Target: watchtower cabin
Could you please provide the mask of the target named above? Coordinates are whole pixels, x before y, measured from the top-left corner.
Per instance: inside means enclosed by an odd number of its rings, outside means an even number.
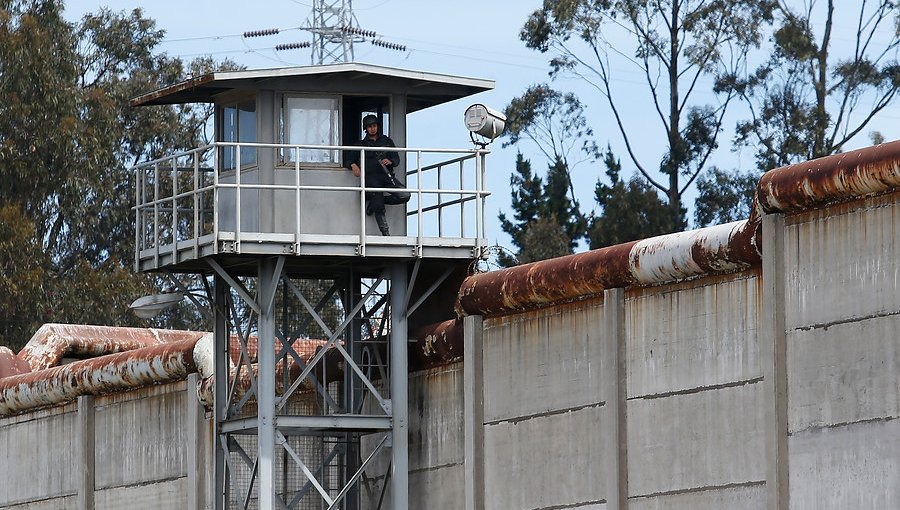
[[[494,88],[492,81],[426,73],[355,63],[320,66],[210,73],[133,99],[132,106],[193,103],[215,104],[215,142],[181,154],[169,156],[135,167],[137,174],[137,268],[146,271],[202,267],[201,259],[211,255],[280,255],[342,257],[433,258],[472,258],[485,246],[482,209],[485,151],[472,148],[407,148],[407,114]],[[348,171],[345,164],[352,145],[363,137],[362,118],[373,113],[379,120],[383,132],[395,141],[402,162],[395,174],[413,195],[406,207],[387,207],[392,236],[381,236],[373,218],[364,214],[365,183]],[[457,117],[434,129],[448,130],[462,123]]]
[[[134,98],[132,106],[198,103],[214,104],[215,142],[135,166],[136,267],[141,271],[162,272],[213,318],[216,347],[215,387],[216,465],[213,494],[218,508],[408,508],[407,343],[414,328],[452,318],[455,292],[472,261],[484,252],[485,146],[470,145],[462,128],[459,148],[408,148],[407,114],[492,89],[491,81],[352,63],[321,66],[211,73]],[[366,209],[366,194],[382,192],[346,168],[355,154],[365,166],[365,151],[385,149],[354,146],[364,135],[362,120],[367,114],[376,116],[383,132],[395,141],[400,162],[393,173],[411,197],[407,204],[386,206],[390,235],[383,235]],[[186,287],[177,275],[202,275],[205,297]],[[433,129],[450,130],[462,120],[462,114]]]

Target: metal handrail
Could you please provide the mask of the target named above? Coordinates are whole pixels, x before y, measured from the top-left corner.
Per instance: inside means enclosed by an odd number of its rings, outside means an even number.
[[[365,196],[367,192],[406,192],[417,197],[416,208],[407,211],[407,216],[417,215],[416,234],[417,253],[421,254],[422,243],[425,233],[424,214],[437,210],[437,237],[443,237],[443,208],[458,206],[460,210],[460,237],[465,238],[466,228],[464,203],[476,200],[475,225],[476,239],[482,239],[484,230],[483,201],[491,193],[483,189],[485,149],[410,148],[402,147],[388,148],[399,153],[416,153],[417,167],[407,171],[406,176],[417,175],[416,185],[402,188],[368,187],[365,181],[365,156],[360,159],[362,170],[359,186],[335,186],[300,184],[301,163],[321,169],[334,166],[301,161],[301,150],[355,151],[364,154],[368,151],[384,151],[384,147],[226,142],[217,142],[135,165],[136,181],[135,199],[137,259],[143,249],[154,248],[154,259],[159,260],[161,238],[171,238],[173,261],[177,254],[177,246],[180,241],[193,239],[196,253],[198,239],[205,231],[201,224],[210,212],[207,194],[213,194],[212,215],[212,233],[218,238],[221,217],[219,207],[222,189],[234,190],[235,243],[240,243],[241,229],[241,190],[277,190],[294,192],[295,234],[300,236],[300,195],[302,191],[338,191],[359,193],[361,206],[360,223],[360,255],[365,253]],[[241,151],[245,148],[279,149],[293,156],[290,166],[274,164],[279,171],[294,171],[294,184],[250,184],[241,182]],[[442,168],[459,164],[459,188],[443,188]],[[421,166],[423,154],[461,154],[454,158],[425,166]],[[233,168],[221,169],[220,147],[234,147]],[[473,168],[464,164],[469,160],[474,160],[475,186],[471,189],[465,189],[464,175]],[[437,170],[437,187],[423,187],[423,173]],[[193,220],[192,234],[179,236],[180,218]],[[221,183],[220,174],[233,171],[234,183]],[[437,204],[424,205],[423,199],[429,195],[437,195]],[[201,174],[212,172],[212,184],[207,181],[201,187]],[[194,173],[190,182],[179,178],[183,173]],[[171,215],[171,221],[161,224],[160,214]],[[178,204],[189,199],[193,205]],[[212,169],[203,165],[211,160]],[[448,195],[454,198],[449,201],[442,200]],[[149,188],[153,198],[146,196]]]

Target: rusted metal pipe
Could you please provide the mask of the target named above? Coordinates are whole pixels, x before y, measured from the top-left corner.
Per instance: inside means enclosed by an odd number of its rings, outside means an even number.
[[[472,275],[465,279],[460,289],[457,312],[460,316],[473,314],[496,315],[518,310],[524,310],[598,294],[607,288],[626,287],[635,281],[629,269],[629,254],[636,241],[614,246],[518,266],[501,270]]]
[[[8,347],[0,346],[0,378],[31,372],[29,364],[15,355]]]
[[[32,337],[26,346],[19,352],[18,357],[26,361],[34,372],[56,366],[64,356],[89,358],[156,345],[190,339],[196,341],[206,333],[174,330],[64,324],[44,324]]]
[[[462,320],[454,319],[438,323],[424,326],[410,332],[410,338],[416,340],[416,347],[410,349],[410,361],[409,366],[414,369],[423,369],[445,364],[462,359],[464,341]]]
[[[164,383],[182,380],[189,374],[197,370],[194,358],[195,339],[187,339],[74,362],[66,365],[8,377],[0,379],[0,415],[8,415],[30,409],[67,402],[82,395],[114,392],[157,383]]]
[[[764,213],[794,213],[832,203],[855,199],[900,188],[900,140],[816,159],[772,170],[762,175],[758,185],[758,196]]]
[[[758,265],[761,259],[760,222],[757,218],[685,232],[666,235],[524,265],[493,272],[477,274],[466,278],[460,289],[457,310],[459,315],[498,315],[572,301],[598,295],[606,289],[636,285],[656,285],[703,275],[735,271]]]
[[[629,269],[637,285],[654,285],[683,280],[699,276],[738,271],[757,265],[761,262],[760,237],[760,223],[744,220],[727,224],[684,232],[669,234],[640,241],[633,246],[629,255]]]

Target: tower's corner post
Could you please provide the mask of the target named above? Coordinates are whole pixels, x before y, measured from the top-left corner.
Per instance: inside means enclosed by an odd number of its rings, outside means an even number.
[[[390,356],[391,371],[390,376],[392,411],[392,458],[391,491],[394,510],[406,510],[408,506],[408,480],[409,462],[408,439],[409,428],[408,413],[408,339],[406,309],[407,293],[407,265],[403,263],[396,263],[390,269],[391,283],[391,317]]]
[[[259,509],[276,509],[275,464],[275,345],[275,331],[274,298],[280,274],[280,270],[275,258],[260,260],[258,275],[258,303],[259,307],[258,326],[258,393],[257,397],[258,407],[257,414],[259,493]]]
[[[214,380],[213,425],[214,475],[213,499],[215,510],[225,510],[228,506],[228,502],[226,454],[223,443],[224,437],[221,432],[221,424],[227,417],[228,402],[227,397],[229,366],[229,338],[227,310],[227,294],[229,290],[228,285],[222,277],[217,275],[214,279],[214,311],[215,315],[214,328]]]

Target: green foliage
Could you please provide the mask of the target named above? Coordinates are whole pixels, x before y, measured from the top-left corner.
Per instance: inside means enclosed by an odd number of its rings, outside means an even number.
[[[830,0],[802,9],[780,3],[777,10],[778,27],[773,36],[774,50],[769,59],[737,88],[751,109],[751,118],[738,124],[736,141],[755,148],[757,167],[763,171],[839,152],[848,141],[861,132],[876,115],[894,101],[900,86],[899,39],[897,35],[900,7],[894,0],[885,0],[840,4]],[[835,48],[834,29],[838,19],[854,20],[854,40]],[[817,28],[813,22],[821,18]]]
[[[612,185],[607,185],[598,179],[595,189],[595,198],[601,209],[601,214],[591,219],[588,235],[591,249],[595,249],[672,232],[678,230],[667,205],[659,197],[654,189],[636,174],[626,182],[620,178],[621,164],[608,147],[603,161],[607,169],[606,174]]]
[[[17,349],[29,339],[22,337],[29,331],[35,331],[31,328],[37,317],[44,316],[47,307],[41,286],[44,279],[42,256],[35,238],[35,230],[33,224],[18,205],[0,205],[0,345],[11,345]],[[23,299],[29,295],[32,299]]]
[[[568,158],[577,146],[587,159],[595,159],[600,156],[593,136],[593,131],[588,125],[584,113],[586,108],[573,93],[563,93],[553,89],[548,84],[538,84],[530,87],[520,96],[513,99],[504,110],[507,120],[505,135],[510,139],[503,143],[504,147],[517,144],[524,139],[530,139],[549,161],[562,160],[567,167],[574,167],[578,162],[570,165]]]
[[[556,217],[540,218],[529,224],[520,240],[521,246],[516,259],[521,264],[543,260],[571,254],[570,239],[567,233]]]
[[[0,341],[18,349],[43,322],[72,322],[118,325],[134,325],[138,320],[127,313],[127,303],[151,290],[153,281],[148,276],[132,274],[129,269],[134,247],[133,188],[129,166],[162,153],[196,146],[209,114],[208,108],[162,106],[131,109],[129,98],[187,77],[182,61],[154,52],[164,33],[138,9],[122,14],[104,9],[72,25],[62,18],[62,2],[50,0],[4,2],[0,8],[0,123],[0,229],[4,235],[0,255],[5,294],[0,309]],[[209,58],[192,63],[192,71],[215,65]]]
[[[756,172],[729,172],[712,166],[699,177],[697,184],[698,196],[695,202],[695,221],[697,226],[704,226],[727,223],[748,218],[750,214],[759,177]]]
[[[518,262],[532,261],[571,253],[586,230],[587,220],[581,212],[575,196],[571,175],[573,168],[585,160],[595,159],[598,154],[592,131],[588,126],[584,113],[584,107],[574,94],[558,92],[545,84],[532,85],[520,96],[513,99],[506,108],[508,141],[503,146],[518,144],[526,139],[534,143],[546,158],[548,165],[546,182],[532,173],[530,163],[520,153],[517,158],[516,171],[510,180],[515,223],[500,214],[501,228],[511,235],[515,244],[519,249]],[[499,259],[503,265],[514,265],[515,259],[502,254]],[[583,154],[583,159],[570,162],[570,155]]]
[[[754,148],[757,169],[761,172],[840,152],[849,140],[862,132],[875,116],[894,101],[900,86],[899,40],[897,36],[900,7],[896,2],[884,0],[841,4],[830,0],[799,9],[780,2],[776,12],[778,26],[773,35],[774,50],[768,59],[746,81],[736,80],[728,85],[742,96],[750,108],[751,118],[737,123],[736,144]],[[695,220],[701,225],[725,222],[747,217],[756,179],[753,174],[729,173],[719,169],[713,169],[698,181],[698,196],[695,206]],[[834,30],[837,19],[852,19],[856,22],[855,41],[835,47]],[[872,143],[880,143],[884,139],[879,133],[872,133]],[[817,27],[813,20],[821,20]]]
[[[585,80],[595,88],[608,104],[632,162],[649,184],[666,194],[672,221],[681,229],[685,224],[681,196],[705,166],[710,155],[718,147],[717,140],[728,105],[739,93],[737,89],[748,51],[760,43],[761,31],[771,20],[772,0],[668,0],[657,2],[638,0],[544,0],[542,7],[531,15],[520,32],[520,39],[530,48],[550,54],[551,75],[567,74]],[[648,97],[655,109],[668,147],[659,158],[648,160],[638,144],[649,134],[626,125],[628,116],[622,114],[626,105],[615,88],[618,69],[613,60],[634,65],[644,76]],[[713,77],[720,99],[716,105],[697,102],[698,83],[702,77]],[[610,41],[620,35],[631,39],[631,48]],[[660,183],[650,174],[655,170],[667,177]]]
[[[517,156],[515,173],[510,178],[512,208],[514,212],[514,221],[509,219],[502,212],[499,216],[501,228],[511,236],[515,245],[519,248],[518,262],[539,260],[538,256],[546,258],[571,253],[586,230],[587,220],[580,211],[577,203],[570,200],[567,194],[571,186],[567,169],[560,160],[549,168],[546,183],[539,177],[533,174],[530,163],[520,152]],[[511,257],[500,255],[500,263],[505,266],[514,265],[516,261]],[[560,244],[560,234],[564,237],[566,243]],[[535,232],[529,232],[534,226],[538,228]],[[547,244],[545,248],[539,246],[542,242]],[[550,228],[548,223],[552,223],[556,227]],[[542,235],[549,236],[543,240]]]

